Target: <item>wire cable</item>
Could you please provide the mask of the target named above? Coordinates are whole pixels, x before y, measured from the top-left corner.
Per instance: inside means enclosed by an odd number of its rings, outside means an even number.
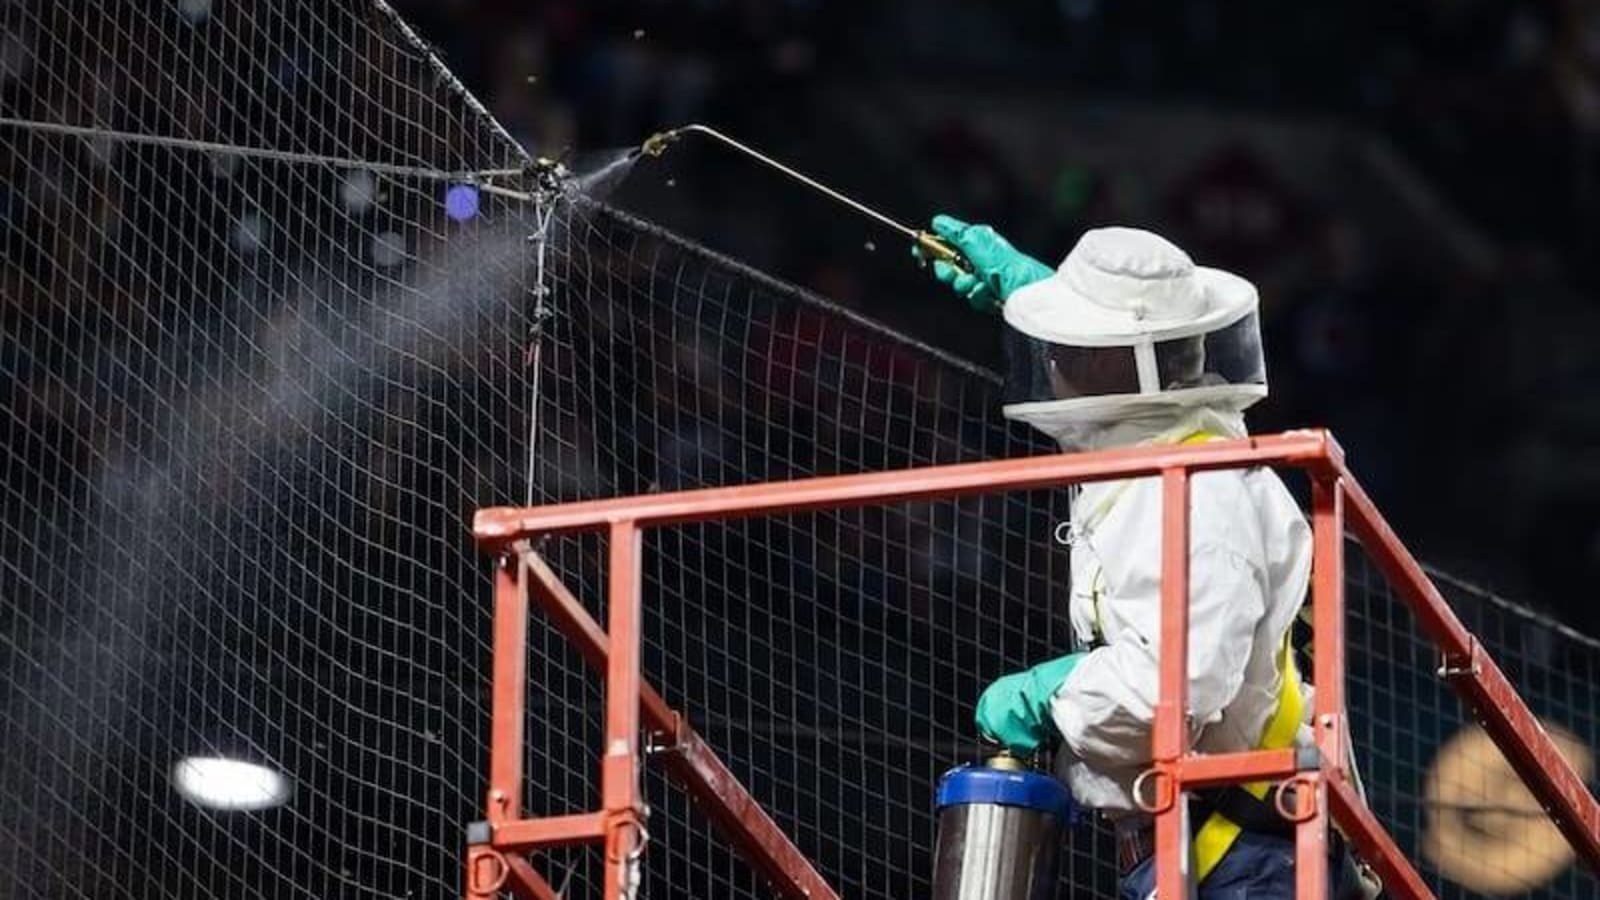
[[[179,149],[290,163],[365,170],[380,174],[450,182],[481,182],[496,178],[514,177],[523,174],[523,169],[499,169],[452,171],[318,154],[236,145],[210,141],[136,133],[98,127],[4,117],[0,117],[0,127],[52,134],[88,138],[107,138],[124,143]],[[529,195],[489,185],[479,186],[491,188],[491,192],[526,199]]]

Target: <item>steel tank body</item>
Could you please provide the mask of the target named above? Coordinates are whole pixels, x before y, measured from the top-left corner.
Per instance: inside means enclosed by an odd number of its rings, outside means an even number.
[[[1052,900],[1056,896],[1057,868],[1065,827],[1074,814],[1074,804],[1066,787],[1047,774],[1019,769],[1013,765],[978,765],[954,769],[943,777],[938,789],[939,828],[934,861],[933,900]]]

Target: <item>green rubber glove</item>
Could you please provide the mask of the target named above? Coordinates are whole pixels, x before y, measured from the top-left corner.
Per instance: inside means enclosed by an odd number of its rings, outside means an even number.
[[[1014,291],[1054,274],[1053,269],[1018,250],[988,225],[970,225],[950,216],[941,214],[934,217],[931,224],[934,232],[957,247],[971,264],[973,272],[964,272],[949,263],[935,260],[932,267],[936,278],[967,299],[970,305],[980,311],[995,311]],[[922,259],[920,248],[913,247],[913,254]]]
[[[1019,756],[1030,756],[1051,737],[1054,728],[1049,709],[1052,697],[1086,654],[1074,653],[1001,678],[990,685],[981,696],[975,710],[975,721],[980,731],[987,737],[997,741]]]

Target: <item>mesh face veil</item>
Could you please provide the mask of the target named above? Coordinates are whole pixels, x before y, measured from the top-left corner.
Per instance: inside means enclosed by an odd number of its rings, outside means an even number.
[[[1266,374],[1257,312],[1248,308],[1236,319],[1204,332],[1142,335],[1129,343],[1100,346],[1082,346],[1037,338],[1011,327],[1005,329],[1008,403],[1031,404],[1119,396],[1172,396],[1199,389],[1241,388],[1240,394],[1265,394]]]

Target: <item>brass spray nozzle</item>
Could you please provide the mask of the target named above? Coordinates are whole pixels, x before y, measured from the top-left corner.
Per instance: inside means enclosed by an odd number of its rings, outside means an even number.
[[[972,272],[971,266],[959,249],[945,239],[933,233],[919,230],[914,233],[915,240],[925,262],[942,261],[965,273]]]
[[[1002,750],[986,759],[986,763],[989,768],[1006,771],[1026,771],[1029,767],[1028,762],[1022,758],[1015,755],[1006,750]]]
[[[677,140],[680,135],[678,130],[675,129],[656,133],[650,136],[642,143],[640,150],[643,154],[654,157],[660,157],[666,150],[669,144]]]

